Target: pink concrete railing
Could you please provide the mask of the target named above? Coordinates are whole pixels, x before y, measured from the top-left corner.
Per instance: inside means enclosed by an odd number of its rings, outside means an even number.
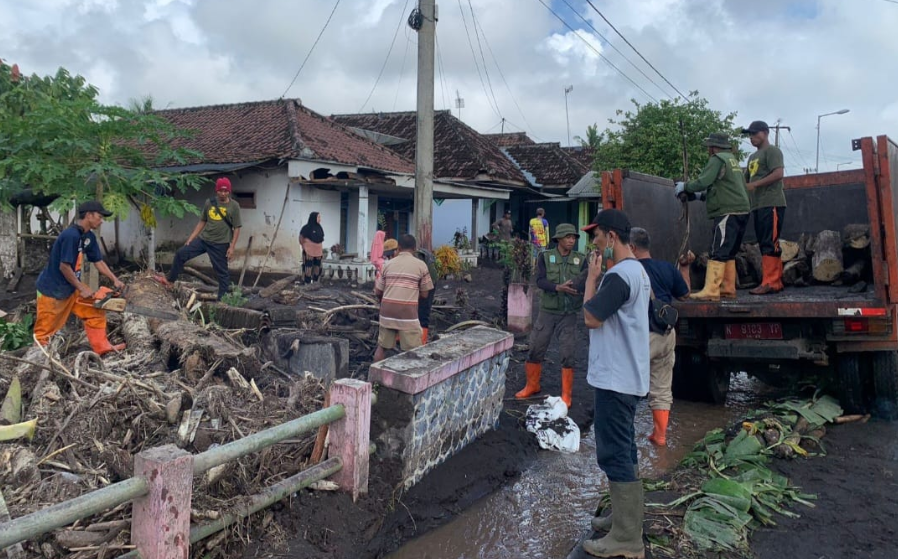
[[[340,489],[351,494],[354,500],[367,493],[369,456],[373,451],[370,441],[371,405],[375,400],[369,383],[352,379],[340,379],[331,384],[329,407],[196,455],[170,445],[149,449],[134,456],[134,477],[22,517],[0,524],[0,550],[133,500],[131,538],[136,550],[126,555],[143,559],[187,559],[190,544],[197,542],[319,480],[332,476]],[[322,463],[279,482],[252,496],[238,509],[224,514],[216,521],[190,527],[193,478],[213,468],[331,423],[329,458]]]

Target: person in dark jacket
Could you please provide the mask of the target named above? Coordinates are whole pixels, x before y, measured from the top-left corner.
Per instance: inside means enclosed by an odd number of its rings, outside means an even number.
[[[750,203],[741,167],[732,150],[732,144],[725,133],[713,133],[703,142],[709,151],[709,160],[698,178],[687,183],[677,182],[675,192],[676,196],[685,196],[689,199],[695,199],[695,195],[704,192],[707,215],[713,222],[713,232],[705,283],[702,291],[689,295],[693,300],[718,301],[722,298],[736,298],[736,274],[735,257],[740,247],[750,214]]]
[[[299,236],[299,241],[302,248],[303,258],[303,273],[304,283],[309,284],[318,281],[320,276],[323,252],[324,232],[320,224],[321,218],[319,212],[311,212],[309,216],[307,224],[301,228]]]
[[[586,255],[573,249],[580,236],[575,226],[565,223],[558,226],[553,237],[557,244],[555,248],[541,253],[537,258],[536,285],[542,290],[539,314],[531,332],[529,354],[525,364],[526,386],[514,396],[519,399],[525,399],[541,391],[540,381],[543,359],[554,334],[558,336],[561,361],[562,399],[569,408],[572,402],[572,392],[574,376],[574,358],[576,347],[576,326],[583,303],[583,286],[586,275]]]

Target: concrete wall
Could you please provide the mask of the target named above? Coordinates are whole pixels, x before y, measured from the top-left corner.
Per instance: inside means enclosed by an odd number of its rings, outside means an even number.
[[[5,279],[9,278],[15,270],[16,266],[16,215],[14,211],[0,211],[0,278]]]
[[[425,474],[489,430],[497,427],[505,388],[505,377],[514,336],[506,332],[490,328],[478,327],[453,336],[448,336],[422,347],[372,365],[369,371],[369,382],[380,384],[377,404],[372,411],[372,438],[376,441],[379,457],[386,460],[397,460],[402,464],[397,478],[388,483],[400,485],[407,489],[419,481]]]

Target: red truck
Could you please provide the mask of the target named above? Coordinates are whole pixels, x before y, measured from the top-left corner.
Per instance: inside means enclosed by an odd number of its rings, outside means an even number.
[[[823,230],[842,231],[846,225],[870,223],[871,263],[866,290],[856,293],[846,287],[815,285],[801,288],[789,287],[776,295],[754,296],[741,289],[736,300],[717,303],[685,301],[674,304],[679,310],[674,391],[680,397],[721,403],[726,397],[732,373],[742,371],[773,384],[809,372],[826,371],[835,373],[843,406],[852,412],[873,408],[884,415],[895,416],[898,405],[898,337],[895,327],[898,309],[898,145],[885,136],[852,140],[853,150],[861,152],[864,169],[786,177],[784,181],[788,204],[782,238],[797,241],[802,233],[816,234]],[[682,204],[673,196],[673,181],[621,170],[602,173],[602,207],[625,210],[634,225],[645,227],[653,237],[652,257],[675,262],[686,231],[686,221],[680,218]],[[709,251],[711,227],[701,202],[690,203],[688,248],[697,254]],[[750,222],[745,242],[753,241],[753,226]]]

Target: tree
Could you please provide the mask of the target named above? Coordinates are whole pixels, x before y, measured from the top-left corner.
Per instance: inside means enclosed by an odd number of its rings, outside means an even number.
[[[96,198],[118,217],[126,218],[132,205],[141,210],[141,215],[146,225],[155,226],[155,212],[182,217],[186,212],[199,213],[195,205],[172,195],[201,187],[202,180],[199,176],[159,170],[165,166],[177,165],[202,155],[194,151],[174,147],[172,142],[187,135],[163,119],[150,113],[102,104],[98,101],[98,90],[80,76],[74,76],[61,67],[54,76],[21,76],[16,69],[0,62],[0,206],[8,205],[11,197],[27,187],[39,195],[60,196],[55,203],[58,209],[70,208],[72,199],[78,202]],[[151,108],[151,101],[143,107]]]
[[[574,140],[578,142],[583,149],[596,149],[601,145],[604,140],[604,134],[598,132],[598,124],[587,125],[586,137],[574,136]]]
[[[708,158],[708,150],[703,144],[703,139],[713,132],[724,132],[737,139],[739,131],[734,125],[735,112],[723,114],[708,107],[708,102],[695,91],[690,93],[690,98],[687,102],[680,98],[641,105],[634,100],[635,111],[617,111],[618,120],[609,119],[610,124],[617,127],[613,131],[610,127],[600,135],[601,141],[596,150],[595,170],[600,171],[621,168],[678,180],[683,177],[683,136],[680,130],[680,121],[682,121],[686,139],[690,179],[698,177]],[[735,147],[738,157],[745,156],[742,151]]]

